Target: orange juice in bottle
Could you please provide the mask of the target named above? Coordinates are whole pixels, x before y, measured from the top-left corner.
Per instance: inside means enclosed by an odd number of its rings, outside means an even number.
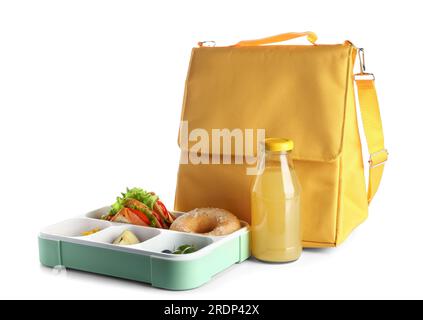
[[[290,154],[294,146],[293,140],[277,138],[267,138],[258,160],[258,171],[252,187],[251,194],[252,221],[251,225],[252,241],[252,255],[260,260],[271,262],[286,262],[298,260],[302,252],[301,237],[300,194],[299,183],[296,176]]]

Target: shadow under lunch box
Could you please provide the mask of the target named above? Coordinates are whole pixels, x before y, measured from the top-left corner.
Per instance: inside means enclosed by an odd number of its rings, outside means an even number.
[[[242,221],[242,228],[226,236],[209,236],[141,226],[106,221],[99,218],[110,210],[109,206],[90,212],[84,216],[63,221],[45,228],[39,233],[39,254],[41,263],[49,267],[62,266],[69,268],[148,283],[155,287],[176,290],[185,290],[198,287],[207,282],[216,274],[236,263],[242,262],[250,256],[249,241],[249,229],[247,224]],[[132,231],[141,242],[138,244],[125,246],[112,244],[114,240],[126,230]],[[186,244],[194,246],[197,251],[187,254],[174,254],[162,253],[163,250],[174,250],[180,246]],[[83,237],[82,233],[93,229],[100,229],[100,231]],[[177,216],[184,213],[178,212],[173,212]]]

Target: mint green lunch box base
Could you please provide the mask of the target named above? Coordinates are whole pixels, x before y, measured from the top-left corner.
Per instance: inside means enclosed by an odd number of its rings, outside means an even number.
[[[88,243],[83,244],[65,240],[49,239],[39,236],[39,257],[42,264],[49,267],[62,266],[68,268],[148,283],[155,287],[173,290],[184,290],[196,288],[206,283],[216,274],[226,269],[232,265],[246,260],[250,256],[249,245],[249,232],[244,232],[233,238],[226,241],[219,241],[219,244],[205,254],[192,259],[178,259],[152,254],[145,254],[122,251],[109,248],[104,248]]]

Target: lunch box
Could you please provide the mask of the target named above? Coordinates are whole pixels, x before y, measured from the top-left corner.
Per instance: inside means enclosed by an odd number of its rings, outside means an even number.
[[[68,268],[148,283],[155,287],[173,290],[185,290],[198,287],[209,281],[213,276],[234,264],[242,262],[250,256],[249,239],[249,228],[247,223],[242,222],[242,228],[233,233],[226,236],[210,236],[106,221],[99,218],[110,211],[110,207],[104,207],[81,216],[46,227],[39,233],[39,252],[40,262],[44,265],[50,267],[62,266]],[[132,231],[141,242],[138,244],[124,246],[112,244],[114,240],[126,230]],[[193,245],[197,251],[187,254],[176,254],[162,253],[163,249],[172,251],[185,244]],[[82,236],[82,233],[97,228],[101,230],[88,236]],[[175,216],[180,216],[183,212],[173,212]]]

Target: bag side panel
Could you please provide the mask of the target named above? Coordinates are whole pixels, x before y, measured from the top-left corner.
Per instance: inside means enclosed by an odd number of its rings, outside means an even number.
[[[341,157],[341,173],[340,192],[339,211],[336,244],[338,245],[344,241],[353,230],[367,218],[368,214],[368,207],[366,187],[363,162],[362,147],[359,133],[357,115],[354,92],[354,82],[352,74],[351,79],[348,86],[347,97],[343,143],[343,151]]]

